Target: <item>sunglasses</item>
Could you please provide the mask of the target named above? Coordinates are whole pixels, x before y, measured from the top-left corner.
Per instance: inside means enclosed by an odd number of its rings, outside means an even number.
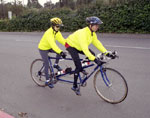
[[[55,26],[58,28],[60,28],[60,26],[58,25]]]

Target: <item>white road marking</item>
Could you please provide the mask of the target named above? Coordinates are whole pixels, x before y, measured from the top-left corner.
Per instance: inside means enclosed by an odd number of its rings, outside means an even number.
[[[146,47],[138,47],[124,46],[119,46],[115,45],[117,46],[113,45],[104,45],[108,47],[122,48],[135,49],[139,49],[150,50],[150,48]],[[29,42],[38,43],[40,41],[27,40],[21,40],[17,39],[16,41],[21,42]]]
[[[18,39],[15,41],[20,42],[33,42],[37,43],[39,41],[27,40],[22,40]]]
[[[106,45],[105,46],[110,47],[114,47],[118,48],[116,47],[123,48],[135,49],[139,49],[150,50],[150,48],[144,47],[136,47],[124,46],[118,46],[110,45]]]

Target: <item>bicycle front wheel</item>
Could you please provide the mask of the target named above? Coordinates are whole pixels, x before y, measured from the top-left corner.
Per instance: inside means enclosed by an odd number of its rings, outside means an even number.
[[[31,64],[30,71],[31,77],[34,82],[39,86],[43,87],[47,86],[45,84],[46,80],[45,76],[44,67],[43,63],[44,63],[42,59],[35,59]],[[49,68],[49,73],[51,73],[50,69]]]
[[[104,100],[109,103],[116,104],[122,102],[127,96],[128,92],[128,88],[127,83],[125,79],[121,74],[122,73],[120,73],[114,69],[110,68],[103,68],[102,72],[98,71],[96,73],[94,77],[93,84],[94,82],[94,87],[97,94]]]

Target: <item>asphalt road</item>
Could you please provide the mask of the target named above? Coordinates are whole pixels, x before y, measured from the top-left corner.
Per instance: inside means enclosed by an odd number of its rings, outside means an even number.
[[[110,104],[105,102],[97,96],[93,86],[92,77],[88,82],[86,87],[81,89],[82,96],[76,96],[74,92],[70,89],[72,85],[63,84],[59,83],[55,85],[55,88],[51,90],[47,87],[43,88],[36,85],[32,80],[30,76],[30,65],[33,60],[40,57],[37,47],[38,43],[41,38],[43,33],[22,33],[16,32],[14,33],[0,32],[0,109],[12,115],[16,118],[20,118],[18,114],[22,112],[27,114],[23,118],[84,118],[149,118],[150,116],[150,51],[150,35],[130,34],[98,34],[98,37],[104,45],[108,50],[117,50],[120,58],[111,62],[110,66],[118,70],[123,74],[127,81],[129,88],[129,92],[126,100],[119,104],[115,105]],[[67,37],[70,33],[63,33],[63,37]],[[98,54],[98,50],[91,46],[90,47]],[[65,48],[60,45],[63,50]]]

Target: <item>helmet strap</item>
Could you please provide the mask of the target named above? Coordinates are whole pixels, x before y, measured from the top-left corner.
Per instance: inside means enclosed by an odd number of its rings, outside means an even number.
[[[91,24],[88,26],[91,32],[92,37],[93,35],[93,31],[91,27],[94,25]],[[91,25],[91,26],[90,27],[90,25]]]
[[[93,25],[91,24],[88,26],[92,33],[94,31],[92,29]]]
[[[57,33],[59,31],[56,31],[54,27],[56,25],[52,25],[52,29]]]

